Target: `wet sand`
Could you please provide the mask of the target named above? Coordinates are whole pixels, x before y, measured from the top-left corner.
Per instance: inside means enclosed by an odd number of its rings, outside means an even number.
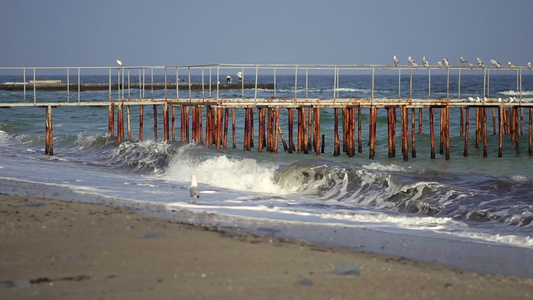
[[[528,299],[533,297],[533,279],[483,274],[400,258],[357,252],[295,240],[277,239],[233,232],[221,229],[183,224],[143,216],[127,210],[106,206],[27,197],[0,196],[0,299],[269,299]]]

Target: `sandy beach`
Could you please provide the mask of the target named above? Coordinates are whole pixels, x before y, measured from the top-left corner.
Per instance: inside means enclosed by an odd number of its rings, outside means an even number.
[[[300,241],[270,238],[172,222],[143,216],[127,210],[106,206],[28,197],[0,196],[0,299],[269,299],[530,299],[533,295],[533,279],[483,274],[405,259],[358,252]]]

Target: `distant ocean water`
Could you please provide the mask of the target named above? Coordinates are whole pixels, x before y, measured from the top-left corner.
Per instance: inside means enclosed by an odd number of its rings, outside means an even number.
[[[376,159],[368,160],[368,110],[363,108],[363,152],[351,158],[344,155],[333,157],[333,109],[321,110],[321,133],[326,137],[326,153],[316,156],[314,152],[307,154],[272,153],[242,150],[244,111],[237,108],[237,149],[206,148],[203,144],[153,141],[153,113],[145,108],[144,125],[145,141],[138,141],[138,109],[133,105],[131,118],[133,138],[117,145],[115,137],[107,136],[107,108],[89,107],[58,107],[53,110],[55,156],[44,156],[44,109],[40,107],[0,109],[0,193],[34,195],[95,201],[99,199],[120,199],[140,203],[171,204],[170,207],[234,216],[301,223],[375,228],[398,232],[533,250],[533,170],[527,147],[527,125],[518,152],[513,148],[509,136],[505,136],[503,157],[497,158],[497,135],[492,135],[492,118],[489,117],[489,158],[482,157],[482,150],[474,147],[474,130],[470,131],[469,157],[463,157],[464,138],[459,135],[459,109],[451,109],[451,160],[446,160],[437,152],[437,159],[430,159],[427,109],[423,113],[423,134],[416,134],[417,157],[403,162],[398,146],[396,158],[387,158],[387,117],[384,109],[379,109],[378,118]],[[310,75],[307,90],[304,78],[299,78],[296,90],[294,76],[278,75],[276,97],[291,97],[328,98],[334,95],[332,76]],[[371,98],[371,85],[369,76],[341,76],[337,97]],[[490,96],[506,98],[517,95],[516,75],[496,75],[491,79]],[[394,98],[398,96],[398,76],[376,76],[375,98]],[[461,97],[478,97],[483,88],[482,76],[462,76]],[[437,98],[446,98],[446,76],[434,75],[431,80],[431,96]],[[416,77],[413,98],[427,98],[429,92],[427,75]],[[196,203],[191,203],[187,193],[191,174],[195,175],[203,192]],[[66,92],[38,92],[38,101],[66,101]],[[108,91],[87,91],[82,94],[84,101],[108,101]],[[0,91],[0,102],[22,102],[23,92]],[[523,79],[522,98],[533,97],[533,76],[527,75]],[[401,97],[409,97],[409,78],[404,76],[401,82]],[[242,98],[242,90],[220,91],[220,97]],[[89,76],[86,82],[107,82],[107,76]],[[0,83],[20,81],[18,77],[0,75]],[[273,97],[273,90],[259,90],[257,97]],[[287,137],[286,113],[282,112],[281,127]],[[452,97],[457,96],[460,87],[452,80]],[[255,90],[245,90],[245,97],[255,97]],[[273,78],[265,76],[260,82],[271,83]],[[189,98],[188,91],[180,91],[180,97]],[[191,98],[202,97],[201,92],[192,92]],[[154,97],[164,97],[162,90],[157,90]],[[77,95],[74,90],[69,101],[76,101]],[[175,91],[168,91],[168,98],[177,96]],[[205,97],[217,97],[213,92],[206,92]],[[524,113],[525,125],[528,121],[528,113]],[[398,130],[397,145],[402,141]],[[471,113],[471,125],[475,116]],[[437,121],[435,132],[439,133]]]

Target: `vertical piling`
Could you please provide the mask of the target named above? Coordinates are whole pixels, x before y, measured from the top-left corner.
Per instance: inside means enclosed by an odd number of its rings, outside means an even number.
[[[533,114],[533,109],[531,106],[529,109],[529,134],[529,141],[528,145],[529,155],[532,156],[533,154],[533,120],[532,122]]]
[[[338,116],[339,118],[338,112],[338,108],[334,108],[334,150],[333,155],[335,156],[339,156],[340,154],[340,145],[339,140],[338,125]]]
[[[412,154],[412,158],[416,158],[416,151],[415,132],[415,123],[416,115],[415,108],[412,108],[412,118],[411,123],[412,127],[411,134],[412,135],[411,138]]]
[[[114,108],[115,104],[113,103],[111,103],[108,107],[108,133],[110,136],[114,136]]]
[[[124,133],[123,130],[123,109],[122,104],[120,104],[118,105],[117,122],[117,144],[120,144]]]
[[[504,120],[505,108],[502,104],[501,106],[500,104],[498,114],[499,134],[498,156],[498,157],[502,157],[503,155],[503,144]]]
[[[224,110],[224,138],[223,147],[226,148],[227,148],[228,131],[229,119],[229,108],[226,107]]]
[[[316,154],[317,156],[320,155],[321,146],[320,145],[320,140],[321,142],[320,135],[320,109],[317,105],[314,110],[315,110],[315,126],[314,130],[315,148]]]
[[[289,143],[289,147],[288,151],[289,153],[293,153],[295,146],[294,147],[293,133],[294,113],[294,108],[290,107],[289,109],[288,107],[288,129]]]
[[[144,123],[144,105],[140,105],[139,110],[139,140],[141,141],[143,140],[143,136],[144,132],[143,133]]]
[[[362,153],[362,119],[361,106],[358,106],[358,118],[357,116],[358,122],[358,153]],[[355,121],[354,124],[355,126]],[[354,112],[355,114],[355,111]]]
[[[232,145],[233,149],[236,149],[236,134],[235,117],[235,109],[236,108],[232,107]]]
[[[157,132],[158,134],[157,125],[157,105],[154,104],[153,106],[154,118],[154,140],[157,140],[158,138]]]
[[[163,106],[163,125],[164,141],[168,141],[169,139],[169,119],[168,106],[168,102],[165,102]]]
[[[488,108],[484,107],[482,109],[482,121],[483,139],[483,157],[487,157],[488,156],[487,139],[487,132],[488,134],[487,126],[487,109]]]
[[[468,152],[469,134],[469,107],[465,107],[465,123],[464,142],[464,147],[463,156],[467,157],[468,156]]]
[[[53,151],[54,153],[53,146],[53,136],[52,109],[51,105],[46,107],[45,128],[45,155],[48,155],[53,156]]]
[[[434,124],[434,107],[430,105],[429,109],[430,137],[430,157],[431,159],[435,159],[435,143]]]
[[[127,128],[127,133],[128,139],[131,139],[131,124],[130,109],[130,105],[128,105],[126,106],[126,110]]]

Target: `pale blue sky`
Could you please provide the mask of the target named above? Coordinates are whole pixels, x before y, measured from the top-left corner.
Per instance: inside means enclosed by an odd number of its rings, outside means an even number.
[[[0,66],[111,66],[118,57],[128,65],[181,65],[213,63],[384,64],[390,64],[392,55],[396,54],[403,64],[409,55],[419,62],[424,54],[432,64],[445,57],[457,65],[460,55],[474,63],[477,56],[487,62],[492,58],[506,64],[508,60],[520,66],[533,60],[533,1],[529,0],[456,0],[434,1],[427,0],[315,1],[267,0],[257,1],[192,1],[126,0],[57,1],[2,0],[0,4],[0,32],[2,43],[0,50]]]

